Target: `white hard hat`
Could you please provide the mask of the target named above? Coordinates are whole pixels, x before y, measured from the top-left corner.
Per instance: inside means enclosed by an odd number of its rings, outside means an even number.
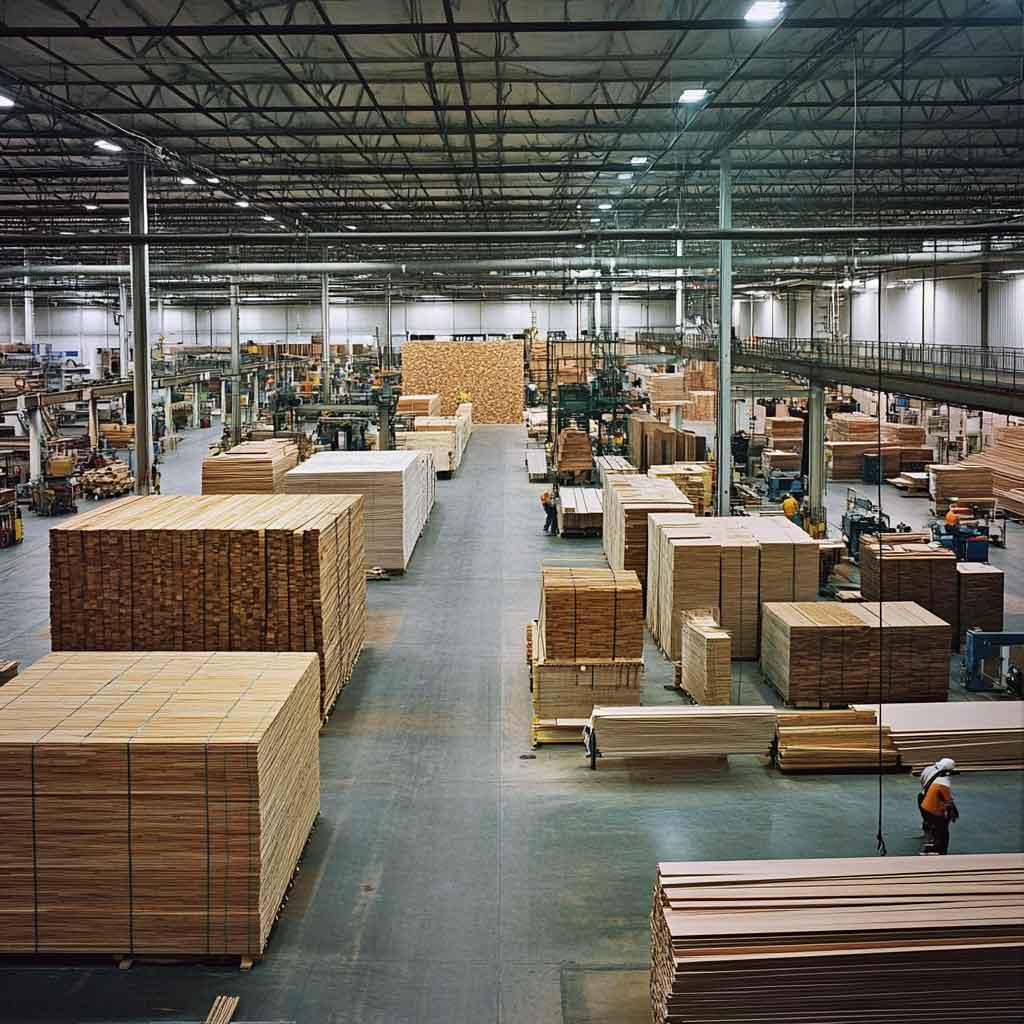
[[[936,762],[936,768],[942,771],[953,771],[955,768],[955,763],[953,759],[946,757]]]

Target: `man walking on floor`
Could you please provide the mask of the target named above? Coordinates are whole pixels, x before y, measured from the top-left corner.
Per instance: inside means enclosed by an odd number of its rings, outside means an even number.
[[[546,491],[541,494],[541,502],[546,514],[544,529],[544,534],[558,535],[557,516],[556,506],[549,492]]]
[[[934,764],[924,769],[921,774],[921,787],[918,797],[918,802],[922,818],[922,826],[930,841],[929,845],[940,855],[947,855],[949,840],[949,824],[957,820],[959,813],[952,796],[950,778],[955,768],[955,762],[950,758],[942,758]]]

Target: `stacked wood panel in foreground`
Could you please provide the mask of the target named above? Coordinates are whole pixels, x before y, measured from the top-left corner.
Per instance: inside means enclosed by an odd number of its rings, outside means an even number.
[[[51,633],[53,650],[316,651],[321,659],[321,710],[326,715],[352,671],[365,635],[365,570],[362,501],[358,496],[241,496],[159,496],[126,498],[53,527],[50,533],[50,584]]]
[[[285,474],[298,464],[298,446],[291,441],[265,440],[244,442],[230,449],[204,459],[202,465],[202,494],[282,493]]]
[[[845,1024],[919,1024],[940,1019],[947,1024],[1006,1024],[1019,1019],[1024,997],[1021,944],[1024,939],[1024,855],[1014,853],[933,858],[907,857],[659,863],[654,890],[651,924],[651,1001],[655,1024],[830,1024],[841,1021]]]
[[[600,489],[564,486],[559,488],[557,499],[557,515],[559,532],[564,535],[588,534],[596,536],[601,533],[603,522],[602,493]]]
[[[4,838],[0,879],[0,951],[7,953],[89,953],[258,956],[262,953],[286,889],[319,808],[318,736],[320,708],[317,658],[310,653],[72,653],[47,655],[0,691],[0,762],[4,783],[0,822]]]

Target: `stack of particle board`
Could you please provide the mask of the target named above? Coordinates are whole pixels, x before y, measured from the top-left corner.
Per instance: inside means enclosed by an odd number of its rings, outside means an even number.
[[[940,857],[884,857],[659,863],[652,908],[650,990],[654,1024],[795,1024],[868,1024],[920,1024],[940,1016],[948,1024],[1007,1024],[1017,1018],[1024,999],[1020,944],[1024,914],[1024,856],[1015,853]]]
[[[388,570],[405,571],[433,505],[435,492],[435,471],[431,453],[422,451],[388,451],[384,452],[320,452],[285,475],[285,491],[291,494],[359,494],[364,497],[365,549],[367,567],[379,566]]]
[[[893,768],[898,765],[899,756],[887,727],[878,728],[874,712],[843,709],[819,711],[779,711],[777,715],[778,765],[781,771],[830,771],[856,769],[876,771],[880,768]]]
[[[836,441],[868,441],[877,442],[879,438],[879,424],[877,419],[861,413],[835,413],[827,425],[828,439]]]
[[[958,606],[956,646],[958,650],[963,647],[967,630],[976,627],[986,631],[998,632],[1003,630],[1004,616],[1004,574],[1002,570],[989,564],[964,562],[956,564]]]
[[[638,472],[636,468],[626,457],[614,455],[595,456],[594,463],[598,476],[598,484],[604,488],[606,476],[628,474],[634,475]]]
[[[772,470],[795,471],[801,470],[801,452],[785,451],[768,448],[762,451],[762,472],[766,478],[771,475]]]
[[[404,394],[398,399],[397,414],[404,415],[432,417],[441,416],[441,395],[436,393],[422,395]]]
[[[556,468],[558,473],[574,473],[591,471],[593,464],[593,455],[589,436],[586,431],[576,428],[568,427],[561,430],[558,435],[556,448],[557,456]]]
[[[923,448],[926,443],[926,432],[924,427],[912,424],[896,423],[883,423],[881,437],[883,444],[893,444],[909,448]]]
[[[671,480],[693,503],[695,514],[701,516],[711,508],[713,501],[713,472],[711,463],[677,462],[667,465],[651,465],[648,470],[648,477]]]
[[[830,441],[825,444],[826,451],[831,453],[829,468],[830,479],[841,481],[862,481],[864,476],[864,455],[880,455],[882,462],[882,470],[884,478],[895,477],[901,470],[900,448],[892,446],[879,446],[877,441]]]
[[[729,705],[731,700],[731,641],[729,633],[720,627],[711,615],[690,614],[683,617],[681,634],[680,677],[679,686],[697,703],[703,705]]]
[[[889,728],[903,765],[917,771],[943,757],[954,758],[958,771],[1004,768],[1024,768],[1024,701],[965,701],[948,703],[884,704],[881,709],[881,723]],[[857,710],[877,711],[877,708],[864,707]]]
[[[601,490],[594,488],[572,487],[564,486],[559,488],[556,505],[559,532],[564,535],[583,534],[598,535],[602,529],[603,514]]]
[[[134,424],[123,425],[111,422],[102,422],[100,426],[100,432],[103,439],[111,448],[120,449],[130,448],[134,444],[135,432]]]
[[[516,341],[455,342],[447,341],[408,341],[402,346],[403,386],[411,393],[429,394],[438,393],[442,397],[442,415],[453,415],[456,411],[461,392],[469,392],[472,401],[474,422],[517,424],[521,421],[524,385],[522,342]]]
[[[362,646],[365,630],[365,569],[362,500],[357,496],[159,496],[126,498],[76,517],[50,530],[51,636],[54,650],[315,651],[321,658],[321,713],[327,714],[350,675]]]
[[[802,450],[804,421],[796,417],[782,416],[766,417],[767,446],[773,449],[799,452]]]
[[[767,603],[763,609],[761,655],[762,672],[788,705],[802,707],[835,707],[858,701],[878,700],[909,701],[948,699],[948,658],[950,626],[913,602],[889,601],[881,603]]]
[[[298,464],[298,446],[289,441],[271,440],[243,442],[230,449],[208,457],[202,462],[202,493],[206,495],[256,493],[260,494],[283,493],[284,475]]]
[[[969,500],[979,498],[992,498],[994,494],[993,472],[990,466],[962,463],[947,465],[932,464],[928,466],[929,492],[937,512],[946,512],[952,499]]]
[[[680,404],[687,400],[688,394],[685,375],[678,373],[654,373],[648,379],[648,391],[652,405],[666,405],[670,406]]]
[[[319,675],[316,656],[308,653],[153,653],[71,653],[47,655],[0,691],[0,736],[4,783],[0,822],[5,839],[0,894],[0,952],[9,953],[215,955],[260,956],[319,808]]]

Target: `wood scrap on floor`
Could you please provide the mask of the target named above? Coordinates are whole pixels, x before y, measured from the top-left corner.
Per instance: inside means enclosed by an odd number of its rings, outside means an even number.
[[[204,1024],[230,1024],[240,1002],[240,997],[232,996],[218,995],[215,999]]]

